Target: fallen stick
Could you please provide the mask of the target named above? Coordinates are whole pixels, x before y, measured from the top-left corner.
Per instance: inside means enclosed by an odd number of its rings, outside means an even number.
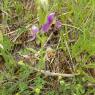
[[[34,70],[43,74],[47,76],[56,76],[60,77],[58,76],[65,77],[74,77],[80,74],[69,74],[57,73],[48,71],[42,70],[39,69],[34,67],[30,67],[30,69]]]

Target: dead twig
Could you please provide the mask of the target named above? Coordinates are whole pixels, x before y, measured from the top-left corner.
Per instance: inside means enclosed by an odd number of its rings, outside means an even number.
[[[57,73],[48,71],[42,70],[39,69],[34,67],[30,67],[30,69],[34,70],[43,74],[47,76],[56,76],[60,77],[58,76],[65,77],[74,77],[80,74],[69,74]]]

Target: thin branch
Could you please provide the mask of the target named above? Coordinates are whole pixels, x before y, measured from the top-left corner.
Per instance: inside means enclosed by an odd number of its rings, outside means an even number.
[[[57,73],[48,71],[42,70],[39,69],[34,67],[30,67],[30,69],[34,70],[43,74],[47,76],[55,76],[68,77],[74,77],[80,74],[69,74]]]

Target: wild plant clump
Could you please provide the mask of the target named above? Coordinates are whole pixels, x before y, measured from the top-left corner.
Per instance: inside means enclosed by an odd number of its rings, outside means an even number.
[[[95,32],[95,19],[94,21],[95,15],[95,0],[1,0],[0,3],[0,86],[0,95],[95,95]]]

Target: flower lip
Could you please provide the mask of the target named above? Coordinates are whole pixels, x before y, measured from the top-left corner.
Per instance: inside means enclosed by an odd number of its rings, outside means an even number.
[[[61,28],[62,24],[60,21],[56,21],[56,28],[59,28],[57,29]]]
[[[48,32],[50,25],[47,21],[42,27],[42,30],[46,32]]]

